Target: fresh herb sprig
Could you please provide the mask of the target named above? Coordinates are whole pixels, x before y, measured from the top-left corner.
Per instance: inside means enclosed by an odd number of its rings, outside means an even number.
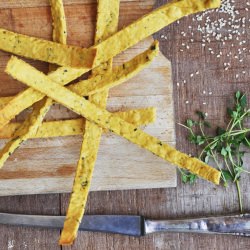
[[[242,149],[243,145],[250,148],[250,129],[245,127],[246,118],[250,116],[250,109],[247,108],[247,96],[239,91],[237,91],[235,95],[235,103],[233,109],[229,108],[227,110],[228,115],[230,118],[228,125],[224,128],[218,127],[216,131],[216,135],[212,136],[206,133],[207,128],[211,127],[210,123],[206,121],[206,115],[202,112],[198,111],[197,114],[199,119],[195,121],[191,119],[187,119],[186,124],[179,124],[188,129],[189,133],[188,140],[192,143],[203,148],[198,158],[207,163],[213,162],[217,168],[221,171],[221,177],[225,187],[228,186],[229,182],[234,183],[236,186],[238,194],[240,211],[243,212],[243,206],[239,182],[242,173],[250,173],[250,172],[245,169],[243,165],[243,158],[245,153]],[[183,182],[193,184],[198,177],[188,172],[180,169],[181,177]]]

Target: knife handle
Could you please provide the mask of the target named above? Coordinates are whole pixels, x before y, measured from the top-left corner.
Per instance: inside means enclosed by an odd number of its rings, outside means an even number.
[[[250,214],[241,214],[243,215],[227,216],[213,217],[193,219],[173,220],[145,220],[145,234],[153,233],[158,232],[176,232],[180,233],[182,232],[186,233],[188,232],[193,233],[216,234],[226,234],[243,236],[250,237]]]

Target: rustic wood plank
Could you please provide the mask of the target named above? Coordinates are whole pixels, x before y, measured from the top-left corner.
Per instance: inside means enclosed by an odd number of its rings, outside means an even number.
[[[60,249],[57,243],[59,235],[59,231],[55,230],[38,229],[17,227],[0,225],[0,243],[1,249],[32,249],[51,250],[55,250]],[[8,197],[0,197],[0,208],[1,212],[15,213],[34,214],[41,214],[56,215],[60,214],[60,196],[56,194],[57,195],[36,195],[30,196]]]
[[[74,137],[48,139],[42,140],[39,139],[27,141],[18,151],[14,153],[6,164],[4,169],[0,173],[0,195],[4,195],[23,194],[69,192],[71,188],[81,141],[81,136],[72,136]],[[110,190],[143,188],[170,187],[175,185],[175,168],[167,165],[164,161],[128,142],[127,141],[112,134],[103,135],[93,180],[91,190]],[[174,145],[175,141],[173,117],[172,89],[171,78],[169,74],[170,68],[166,68],[166,59],[161,55],[148,69],[143,71],[136,77],[123,85],[118,87],[111,91],[109,100],[108,109],[112,111],[124,110],[149,106],[157,107],[157,119],[155,123],[148,125],[145,129],[147,132],[157,137]],[[69,118],[71,113],[59,106],[53,107],[47,119]],[[123,58],[119,57],[117,61],[125,60],[133,54],[126,53]],[[2,146],[5,142],[4,139],[0,143]],[[139,50],[133,49],[133,53]],[[152,41],[148,41],[148,46],[151,42]],[[169,83],[164,85],[165,81]],[[12,184],[15,179],[15,185]],[[156,70],[156,74],[152,73]],[[160,70],[163,74],[159,74]]]
[[[243,68],[248,72],[244,77],[240,76],[236,84],[235,77],[239,64],[234,63],[232,68],[221,77],[223,61],[223,57],[218,61],[203,51],[199,34],[194,30],[195,37],[190,50],[180,51],[183,47],[182,43],[190,40],[191,36],[182,37],[181,32],[194,24],[191,18],[185,18],[179,25],[175,24],[159,32],[157,36],[161,41],[161,47],[164,53],[171,61],[173,65],[174,83],[174,97],[176,112],[176,122],[182,122],[197,109],[203,109],[208,112],[213,123],[223,125],[224,121],[225,108],[234,91],[238,89],[249,93],[249,54],[246,54],[248,60],[239,68]],[[238,206],[235,190],[228,192],[222,187],[217,188],[200,180],[195,186],[189,186],[178,183],[178,188],[164,189],[97,192],[91,192],[88,203],[87,214],[141,214],[153,218],[173,218],[203,215],[220,214],[229,214],[233,212],[238,212]],[[102,234],[86,233],[81,232],[74,246],[66,249],[155,249],[206,249],[227,249],[231,250],[240,249],[244,250],[250,248],[250,244],[247,238],[224,236],[211,236],[188,234],[163,234],[151,235],[141,239],[137,238]],[[29,211],[26,205],[34,201],[34,196],[23,196],[15,198],[0,198],[1,206],[6,203],[6,207],[1,211],[14,211],[9,207],[20,208],[24,212]],[[194,154],[198,152],[185,139],[186,131],[177,126],[177,147],[185,152]],[[250,200],[248,182],[250,177],[246,176],[242,182],[242,186],[245,203],[245,210],[249,211]],[[249,17],[249,13],[243,9],[246,1],[241,0],[236,3],[237,10],[242,8],[241,17]],[[190,75],[197,66],[200,70],[203,68],[214,69],[200,72],[199,78],[190,79]],[[62,195],[62,211],[64,214],[67,207],[69,195]],[[12,236],[12,232],[5,229],[2,233],[0,243],[5,242],[6,247],[6,237]],[[53,207],[41,199],[35,203],[41,206],[44,202],[47,209]],[[229,42],[226,51],[237,51],[238,47],[231,49]],[[158,5],[165,4],[166,0],[157,0]],[[211,47],[218,48],[218,42],[212,42]],[[37,234],[39,240],[43,239],[43,234]],[[43,245],[39,244],[35,249],[43,249]],[[48,200],[56,195],[45,195]],[[46,245],[54,239],[49,236]],[[30,235],[29,242],[34,244],[34,241]],[[167,41],[160,36],[168,36]],[[22,229],[17,232],[23,236]],[[34,249],[30,243],[28,249]],[[189,105],[185,104],[188,99],[190,101]],[[180,82],[180,88],[175,85]],[[250,49],[249,43],[245,46]],[[186,79],[188,84],[182,82]],[[205,89],[207,94],[202,94]],[[209,95],[210,89],[213,94]],[[202,104],[206,101],[207,105]]]
[[[172,61],[174,80],[174,96],[176,115],[176,122],[184,122],[186,118],[192,116],[197,109],[201,109],[208,113],[213,124],[224,125],[225,121],[225,111],[229,101],[236,90],[240,90],[249,93],[249,83],[250,61],[249,54],[246,54],[247,60],[242,64],[234,62],[230,70],[225,72],[222,70],[225,57],[216,59],[202,48],[200,34],[194,29],[194,38],[189,32],[185,37],[180,33],[188,30],[190,26],[195,26],[191,16],[183,19],[179,24],[174,24],[161,31],[156,36],[160,41],[162,52]],[[177,189],[165,189],[129,191],[95,192],[90,194],[87,213],[93,214],[98,213],[107,214],[111,213],[122,214],[142,214],[149,217],[158,219],[163,218],[178,218],[235,213],[239,212],[236,192],[235,188],[226,189],[222,187],[217,187],[200,180],[194,186],[184,185],[178,180]],[[73,249],[77,249],[81,246],[90,246],[90,249],[129,249],[176,249],[180,250],[187,249],[220,249],[224,250],[250,249],[249,239],[240,237],[228,236],[212,236],[189,234],[163,234],[151,235],[142,239],[88,233],[80,233]],[[197,150],[186,141],[186,131],[177,125],[177,148],[187,153],[197,154]],[[241,182],[244,201],[245,211],[248,212],[250,208],[249,185],[248,186],[249,176],[245,176]],[[227,43],[224,57],[231,51],[236,53],[239,48],[236,44],[235,38]],[[236,4],[236,9],[241,9],[241,17],[249,17],[249,12],[245,11],[246,1],[239,0]],[[208,46],[215,50],[220,48],[220,42],[214,41]],[[236,80],[235,75],[238,70],[248,72]],[[201,73],[192,79],[190,75],[198,70]],[[157,0],[157,5],[162,5],[167,0]],[[183,48],[182,42],[190,46],[189,50]],[[62,208],[65,212],[68,202],[64,202]],[[245,46],[249,52],[250,46],[248,41]],[[231,43],[235,43],[235,48],[231,47]],[[67,195],[63,195],[64,199],[67,199]],[[190,39],[195,39],[191,43]],[[179,88],[176,83],[180,83]],[[183,83],[185,79],[187,83]]]
[[[57,138],[45,140],[30,140],[16,152],[11,157],[0,174],[0,195],[70,192],[81,141],[81,136],[65,138]],[[172,187],[176,185],[176,169],[149,153],[114,135],[109,134],[103,136],[91,190],[110,190],[143,188]],[[168,60],[161,54],[150,66],[135,77],[124,84],[111,90],[108,105],[109,110],[114,111],[151,106],[155,106],[157,110],[157,119],[155,123],[144,128],[147,132],[173,145],[175,144],[175,134],[174,129],[171,72],[171,66]],[[45,7],[20,9],[3,9],[0,16],[13,20],[7,24],[12,29],[25,34],[29,34],[42,28],[43,20],[48,20],[44,28],[44,38],[49,39],[51,34],[49,8]],[[96,4],[79,4],[77,5],[67,5],[65,9],[69,27],[74,27],[74,32],[69,35],[71,43],[75,44],[84,36],[86,46],[90,46],[93,34]],[[126,25],[145,13],[150,6],[144,5],[143,9],[135,2],[126,2],[121,4],[121,15],[120,26]],[[149,38],[116,57],[114,63],[116,65],[128,60],[149,47],[153,40]],[[47,116],[47,120],[72,118],[77,116],[59,105],[53,107]],[[11,80],[3,74],[4,81],[12,87],[7,89],[3,84],[1,92],[3,96],[19,91],[20,84],[16,85],[16,81]],[[9,56],[2,52],[1,65],[3,69]],[[44,65],[35,62],[35,66],[39,66],[45,71]],[[27,112],[25,112],[16,119],[22,120]],[[34,25],[30,29],[32,20]],[[81,26],[83,21],[85,27]],[[2,140],[1,145],[6,142]],[[37,18],[38,13],[42,14]],[[35,171],[33,166],[37,166]],[[29,18],[26,17],[29,12]]]
[[[71,192],[72,183],[81,142],[81,136],[67,137],[69,138],[37,139],[28,141],[18,150],[13,154],[0,173],[0,195],[4,195]],[[103,136],[94,174],[91,190],[111,190],[145,188],[172,187],[176,185],[176,169],[157,157],[148,152],[112,134],[107,134]],[[171,76],[171,68],[169,63],[163,55],[159,55],[150,66],[128,82],[111,90],[108,107],[109,110],[114,111],[146,107],[156,107],[157,111],[157,117],[156,122],[145,127],[145,131],[175,146],[175,137],[173,117],[172,87]],[[121,55],[115,60],[115,64],[120,63],[150,46],[152,39],[149,39],[139,44],[128,52]],[[53,107],[47,119],[71,118],[71,113],[60,106]],[[5,139],[0,144],[4,145]]]
[[[224,70],[224,62],[228,62],[228,58],[227,54],[231,52],[237,54],[238,49],[242,47],[237,43],[236,36],[231,41],[227,41],[223,47],[222,42],[213,40],[203,49],[201,36],[197,29],[197,25],[191,17],[181,20],[179,24],[174,24],[158,33],[156,37],[160,39],[161,48],[164,54],[171,60],[173,67],[173,74],[176,118],[176,122],[184,122],[187,117],[193,116],[196,110],[202,110],[208,113],[208,116],[212,123],[221,126],[225,125],[225,120],[226,108],[235,91],[240,90],[249,93],[249,74],[242,74],[243,71],[249,72],[249,65],[250,59],[247,53],[243,64],[233,58],[229,58],[232,67],[227,71]],[[176,195],[177,199],[173,204],[176,213],[173,217],[182,217],[227,214],[239,212],[237,196],[234,186],[227,189],[220,187],[216,187],[200,180],[193,186],[182,184],[178,179],[178,187],[176,191],[172,190],[171,194]],[[161,235],[155,235],[152,239],[162,246],[158,249],[218,249],[248,249],[250,245],[248,238],[229,236],[210,236],[190,234],[171,234],[173,244],[172,248],[169,245],[165,248],[166,238],[162,233]],[[186,139],[187,132],[182,128],[176,125],[177,148],[191,154],[197,155],[197,149],[188,143]],[[249,202],[248,187],[249,176],[245,176],[241,181],[245,209],[246,213],[250,208]],[[249,17],[249,12],[245,10],[246,5],[246,1],[238,1],[235,5],[236,9],[240,11],[240,17]],[[215,52],[215,56],[209,52],[208,48],[212,48]],[[194,77],[189,76],[197,71],[201,72]],[[160,5],[167,1],[159,0],[156,2]],[[220,50],[224,54],[220,57],[216,57]],[[245,46],[249,52],[250,47],[248,42]],[[158,213],[159,209],[153,213],[159,218]],[[225,34],[231,34],[228,30],[224,29]],[[212,14],[211,19],[217,18],[215,14]],[[238,71],[239,78],[234,78]],[[154,198],[149,192],[150,200]],[[185,49],[188,44],[190,49]],[[188,31],[191,25],[191,32]],[[160,37],[167,36],[167,39]],[[240,28],[244,31],[244,26]],[[181,33],[185,31],[185,36]],[[189,39],[194,39],[192,43]],[[194,33],[193,37],[190,32]],[[187,83],[183,83],[185,79]],[[188,105],[185,101],[189,101]],[[231,46],[234,43],[235,47]]]

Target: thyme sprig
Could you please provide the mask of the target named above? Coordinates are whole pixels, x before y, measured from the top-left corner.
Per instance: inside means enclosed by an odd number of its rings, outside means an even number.
[[[188,140],[202,149],[198,158],[209,164],[213,162],[217,168],[221,171],[221,176],[224,186],[227,187],[230,182],[235,184],[237,189],[238,194],[240,211],[243,212],[243,205],[239,182],[242,173],[250,173],[250,172],[245,169],[243,165],[243,159],[245,152],[242,150],[243,146],[250,148],[250,128],[245,127],[245,121],[250,115],[250,109],[247,108],[247,99],[246,95],[237,90],[234,100],[235,101],[233,109],[229,108],[226,110],[230,119],[226,128],[217,127],[216,131],[216,135],[207,135],[206,130],[211,127],[210,123],[206,120],[206,115],[201,111],[196,112],[198,116],[198,120],[187,119],[185,124],[179,124],[189,130]],[[182,182],[192,184],[194,183],[198,177],[186,171],[180,170]]]

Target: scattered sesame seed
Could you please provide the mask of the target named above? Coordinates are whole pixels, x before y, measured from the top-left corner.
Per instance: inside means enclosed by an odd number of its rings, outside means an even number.
[[[194,30],[199,32],[201,35],[201,46],[209,51],[212,57],[220,58],[223,54],[221,48],[227,46],[236,47],[236,46],[240,48],[236,51],[228,52],[225,56],[229,57],[231,56],[239,62],[243,62],[246,57],[247,48],[242,47],[248,42],[244,38],[246,31],[250,28],[249,21],[250,23],[250,18],[246,18],[247,14],[242,15],[242,10],[249,11],[250,1],[246,1],[241,8],[241,14],[236,8],[236,0],[222,0],[221,7],[217,9],[209,10],[196,15],[191,19],[194,21],[192,25],[189,25],[187,30],[179,32],[184,37],[188,35],[190,37],[190,42],[194,42]],[[208,44],[215,41],[219,41],[222,46],[212,49]],[[182,51],[186,49],[189,50],[190,48],[189,44],[182,43],[183,49]],[[228,70],[230,65],[224,65],[224,70]],[[210,14],[217,13],[218,15],[214,16]],[[237,41],[236,43],[232,42],[231,43],[228,41]]]

